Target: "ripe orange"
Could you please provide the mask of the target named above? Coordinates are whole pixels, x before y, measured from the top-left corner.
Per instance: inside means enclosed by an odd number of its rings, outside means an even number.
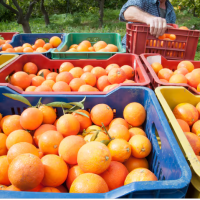
[[[49,43],[47,43],[42,47],[48,51],[50,49],[54,47]]]
[[[46,80],[46,76],[50,73],[52,72],[47,69],[41,69],[37,74],[37,76],[41,76],[43,72],[44,79],[45,78]]]
[[[66,181],[66,185],[69,190],[74,180],[80,175],[84,173],[80,168],[78,165],[74,165],[76,166],[71,167],[69,170],[68,176]]]
[[[125,127],[129,128],[129,126],[127,122],[122,118],[116,118],[112,120],[109,125],[109,129],[113,126],[120,124],[125,126]]]
[[[77,48],[77,51],[80,52],[88,52],[89,50],[88,51],[88,46],[84,44],[80,44]]]
[[[88,48],[91,47],[91,43],[87,40],[82,41],[79,45],[82,45],[83,44],[87,46]]]
[[[146,133],[140,128],[136,127],[134,127],[130,129],[129,128],[130,138],[135,135],[142,135],[147,137]]]
[[[43,115],[42,111],[36,108],[32,107],[30,107],[23,111],[20,117],[20,123],[23,128],[29,130],[34,130],[36,129],[42,124],[43,120]]]
[[[68,193],[68,192],[67,188],[62,185],[59,186],[55,188],[57,189],[62,193]]]
[[[41,183],[43,186],[56,187],[60,185],[65,182],[66,179],[68,174],[68,167],[66,163],[65,163],[63,159],[56,155],[45,155],[41,160],[41,161],[44,166],[44,177]]]
[[[107,50],[109,51],[107,52],[117,52],[118,51],[118,47],[117,46],[112,44],[108,44],[105,48]]]
[[[194,133],[198,136],[200,137],[200,120],[199,120],[195,122],[192,127],[192,133]],[[186,129],[188,130],[183,132],[190,132],[190,128],[188,129]],[[186,122],[185,123],[188,125]],[[183,120],[182,119],[182,121],[183,121]]]
[[[0,156],[6,155],[8,150],[6,146],[6,142],[7,136],[5,134],[1,133],[0,134]]]
[[[37,39],[35,42],[35,46],[36,48],[43,47],[45,45],[45,41],[41,39]]]
[[[44,124],[42,125],[37,129],[35,130],[34,134],[33,139],[36,145],[38,146],[39,139],[43,133],[47,132],[45,131],[51,131],[49,130],[56,131],[56,127],[54,125],[48,124]]]
[[[49,73],[46,77],[46,80],[54,80],[52,81],[56,82],[56,78],[58,74],[59,73],[54,72]]]
[[[14,48],[15,52],[22,53],[23,51],[23,47],[16,47]]]
[[[173,73],[170,69],[164,68],[162,69],[158,72],[158,78],[160,79],[164,79],[168,81],[169,81],[169,80],[173,74]]]
[[[120,68],[125,72],[126,76],[127,79],[132,79],[134,76],[134,71],[133,67],[132,67],[128,65],[124,65]]]
[[[144,181],[156,181],[158,180],[156,176],[149,170],[145,168],[139,168],[135,169],[129,173],[125,180],[124,185],[125,185],[129,184],[133,182]]]
[[[38,192],[44,187],[40,184],[34,188],[30,190],[27,191],[31,192]]]
[[[28,153],[26,154],[24,154],[20,155],[13,160],[9,167],[8,174],[9,179],[10,181],[13,185],[21,190],[30,190],[38,186],[42,180],[44,176],[44,167],[40,159],[36,156],[32,154]]]
[[[115,68],[120,68],[118,64],[109,64],[106,68],[107,75],[110,71],[111,70]]]
[[[84,72],[91,72],[93,68],[93,66],[91,65],[86,65],[83,69]]]
[[[18,130],[16,130],[10,133],[8,137],[7,136],[6,145],[7,149],[9,149],[15,144],[21,142],[26,142],[32,144],[33,140],[31,134],[28,132],[24,130],[20,129]]]
[[[38,109],[41,111],[42,111],[43,117],[43,124],[52,124],[55,122],[57,115],[56,117],[56,113],[55,110],[51,107],[45,105],[41,105]]]
[[[175,84],[179,83],[183,83],[187,84],[187,80],[185,76],[181,74],[175,74],[174,76],[173,74],[169,80],[169,83],[175,83]]]
[[[146,118],[146,112],[144,108],[140,103],[134,102],[129,104],[124,108],[123,114],[124,116],[124,118],[127,122],[133,126],[139,126],[143,124]]]
[[[113,190],[117,188],[122,187],[124,184],[125,179],[128,174],[129,173],[127,169],[122,163],[115,161],[111,161],[109,168],[104,172],[101,174],[100,175],[105,181],[107,183],[109,190]]]
[[[25,89],[29,86],[30,86],[31,82],[31,79],[27,73],[20,71],[15,73],[11,76],[10,83],[15,86],[19,86],[20,88]]]
[[[95,75],[98,80],[101,76],[107,75],[106,70],[104,68],[100,67],[94,67],[91,71],[91,73]]]
[[[181,119],[177,119],[178,122],[180,126],[184,133],[185,132],[190,132],[190,128],[188,124],[187,125],[187,121],[186,123],[185,121]],[[194,123],[193,128],[195,124],[195,123],[199,122],[198,121]],[[193,132],[193,131],[192,130],[192,132]],[[200,133],[200,132],[199,131],[199,133]]]
[[[57,188],[51,187],[44,187],[38,192],[52,193],[61,193]]]
[[[3,131],[3,124],[6,119],[11,116],[13,115],[7,115],[3,117],[0,122],[0,127]]]
[[[31,62],[29,62],[25,64],[23,68],[23,71],[29,74],[36,74],[38,70],[37,66],[33,63]]]
[[[190,132],[186,132],[184,133],[190,144],[195,154],[199,156],[200,154],[200,140],[199,136],[198,136],[195,134]]]
[[[103,41],[98,41],[98,42],[93,45],[93,46],[96,52],[97,51],[98,51],[106,47],[107,45],[107,43]]]
[[[106,183],[103,178],[98,175],[90,173],[86,173],[78,176],[73,182],[70,188],[69,194],[70,193],[105,193],[109,191],[108,187]]]
[[[148,162],[146,158],[137,158],[130,156],[129,159],[124,162],[124,164],[128,170],[130,172],[135,169],[138,168],[147,168],[148,170],[149,166]]]
[[[53,85],[52,90],[55,92],[70,92],[71,91],[70,87],[66,82],[60,81],[58,82],[57,82]]]
[[[193,70],[192,72],[185,75],[186,79],[187,79],[187,83],[191,86],[195,88],[197,88],[197,87],[200,82],[200,72],[198,71]]]
[[[79,110],[81,109],[75,111],[86,114],[88,117],[88,118],[84,116],[77,113],[72,113],[77,119],[79,121],[80,125],[80,132],[82,132],[85,128],[85,130],[90,126],[92,125],[92,122],[90,118],[90,113],[85,110]]]
[[[62,42],[60,38],[58,36],[54,36],[50,39],[49,43],[54,47],[52,48],[57,48],[61,43]]]
[[[182,67],[187,69],[189,71],[187,72],[192,72],[194,70],[194,66],[192,62],[188,61],[182,61],[178,64],[177,69],[182,68]]]
[[[2,50],[5,51],[10,48],[13,48],[13,46],[9,44],[3,44],[2,46]]]
[[[86,173],[91,173],[100,174],[104,172],[109,166],[111,161],[111,155],[109,150],[107,146],[100,142],[93,141],[93,142],[86,143],[86,144],[82,146],[78,152],[77,162],[82,171]]]
[[[1,185],[5,185],[9,186],[10,184],[10,180],[8,178],[8,172],[9,164],[7,158],[7,156],[1,156],[0,159],[0,183]]]
[[[34,52],[32,48],[33,47],[27,47],[23,49],[23,52],[26,53],[30,53]]]
[[[84,139],[78,136],[72,135],[73,136],[69,136],[65,138],[64,138],[60,144],[59,149],[59,155],[66,163],[71,164],[77,164],[77,155],[81,147],[86,143]]]
[[[62,134],[56,131],[54,131],[50,130],[50,131],[45,132],[40,136],[38,145],[40,150],[42,151],[44,155],[49,154],[54,154],[58,155],[58,148],[60,144],[63,139],[63,138]]]
[[[110,151],[112,157],[112,161],[124,162],[125,161],[131,156],[131,147],[130,145],[126,140],[122,139],[115,139],[111,141],[108,145],[108,147]]]
[[[52,90],[52,88],[55,83],[53,80],[45,80],[42,84],[41,86],[47,86],[51,88]]]
[[[72,91],[78,91],[81,86],[85,84],[85,81],[83,79],[79,78],[74,78],[70,83],[69,85]]]
[[[15,50],[13,48],[10,48],[6,49],[6,52],[15,53]]]
[[[181,26],[179,29],[190,30],[185,26]]]
[[[36,76],[32,78],[31,81],[31,86],[36,86],[37,87],[41,85],[45,80],[42,76]]]
[[[51,92],[52,90],[50,86],[45,85],[41,85],[37,87],[34,91],[35,92]]]
[[[84,72],[82,68],[78,67],[75,67],[73,68],[69,71],[72,75],[74,78],[80,78]]]
[[[101,76],[97,81],[97,84],[96,85],[99,90],[99,91],[103,91],[106,86],[111,85],[111,84],[108,80],[108,76],[104,75],[105,76]]]
[[[116,84],[123,83],[126,79],[126,73],[122,70],[124,69],[119,69],[115,68],[111,70],[108,75],[108,81],[112,84]]]
[[[158,74],[158,73],[162,68],[163,70],[163,67],[160,63],[156,62],[155,62],[151,64],[151,66],[155,73]]]
[[[78,46],[77,44],[72,44],[74,45],[71,45],[69,49],[75,48],[76,50]]]
[[[152,148],[151,143],[148,138],[142,135],[137,135],[133,136],[129,141],[130,146],[131,144],[131,152],[133,157],[138,158],[143,158],[147,157],[150,153]]]
[[[110,137],[109,139],[108,135],[101,131],[101,132],[98,133],[98,135],[94,141],[101,142],[104,140],[110,140]],[[86,141],[87,142],[91,142],[91,141],[93,134],[91,133],[87,135],[84,137],[85,142]]]
[[[29,143],[25,142],[19,142],[21,143],[17,143],[12,146],[8,151],[7,156],[9,164],[10,163],[18,156],[22,154],[24,154],[29,153],[34,155],[38,157],[39,157],[39,153],[37,148],[33,145]]]
[[[61,64],[59,70],[60,74],[62,72],[66,72],[64,71],[69,72],[73,67],[74,69],[74,65],[72,63],[68,62],[65,62]]]
[[[185,76],[185,75],[189,73],[187,69],[182,67],[183,68],[180,68],[174,71],[174,74],[181,74]]]
[[[95,75],[89,72],[86,72],[82,74],[80,78],[83,80],[84,80],[85,83],[92,86],[95,86],[97,80]]]
[[[61,73],[57,75],[56,80],[56,82],[61,81],[66,82],[68,84],[72,81],[73,77],[71,73],[67,72],[61,72]]]
[[[12,132],[16,130],[22,129],[22,127],[20,123],[20,116],[18,115],[13,115],[8,117],[7,117],[4,122],[3,121],[2,127],[4,134],[8,135],[7,136]]]
[[[80,128],[80,124],[77,118],[71,114],[66,114],[62,116],[58,119],[56,126],[58,132],[59,132],[65,137],[72,135],[77,135],[79,132]]]
[[[100,126],[102,126],[102,122],[105,126],[109,125],[113,118],[113,112],[112,110],[108,105],[104,104],[97,104],[97,105],[93,107],[90,114],[91,114],[91,119],[94,124]]]
[[[97,92],[100,91],[96,88],[89,85],[85,85],[87,84],[83,85],[79,88],[78,92]]]
[[[40,47],[36,49],[36,52],[42,53],[47,51],[47,50],[41,47]]]

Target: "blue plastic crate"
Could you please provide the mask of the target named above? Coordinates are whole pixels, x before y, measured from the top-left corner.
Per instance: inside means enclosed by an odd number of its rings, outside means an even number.
[[[152,90],[142,87],[126,87],[118,88],[106,95],[94,95],[86,96],[85,109],[90,109],[97,104],[102,103],[108,104],[112,109],[116,109],[116,117],[123,117],[123,110],[126,105],[132,102],[139,102],[144,106],[147,112],[147,119],[143,125],[146,133],[152,144],[152,151],[147,158],[150,166],[150,170],[154,172],[159,181],[151,182],[135,182],[111,191],[107,193],[97,194],[84,194],[62,193],[50,193],[28,192],[22,192],[0,191],[0,198],[120,198],[118,197],[127,198],[184,198],[188,188],[191,178],[191,171],[179,147],[155,95]],[[20,114],[27,106],[20,102],[8,98],[2,95],[2,93],[17,93],[9,88],[2,86],[0,88],[0,111],[3,115],[16,114]],[[82,100],[85,96],[81,95],[48,95],[50,96],[42,95],[23,95],[24,97],[28,98],[32,105],[36,105],[41,96],[44,104],[55,101],[74,102]],[[58,109],[58,116],[62,115],[62,109]],[[159,145],[161,141],[161,149]]]
[[[22,34],[14,35],[11,42],[9,43],[14,47],[22,46],[25,43],[29,43],[33,45],[37,39],[45,39],[43,40],[49,39],[54,36],[59,36],[57,37],[61,38],[62,42],[59,46],[58,48],[64,45],[64,44],[66,37],[67,34],[65,33],[52,33],[36,34],[32,33],[34,34]],[[35,55],[36,54],[42,54],[49,58],[51,58],[51,50],[53,49],[50,49],[46,52],[42,53],[38,53],[34,52]],[[33,54],[33,53],[11,53],[13,54],[20,54],[18,55],[27,54]],[[7,54],[7,53],[2,53],[0,52],[1,55],[2,54]],[[0,50],[1,52],[2,50],[2,48],[0,48]]]

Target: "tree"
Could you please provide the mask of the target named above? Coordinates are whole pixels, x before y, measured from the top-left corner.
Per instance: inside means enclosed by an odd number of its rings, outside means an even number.
[[[103,25],[104,10],[104,4],[105,0],[95,0],[98,2],[99,6],[99,27],[100,29]]]
[[[44,0],[41,0],[40,4],[40,8],[42,13],[43,14],[46,26],[50,24],[50,22],[49,17],[44,5]]]

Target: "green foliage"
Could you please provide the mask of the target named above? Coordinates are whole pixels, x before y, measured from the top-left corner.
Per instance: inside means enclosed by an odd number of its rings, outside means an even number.
[[[0,21],[11,21],[15,19],[15,17],[13,13],[0,4]]]

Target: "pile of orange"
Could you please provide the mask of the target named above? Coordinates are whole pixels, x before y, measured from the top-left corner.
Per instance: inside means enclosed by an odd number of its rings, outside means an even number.
[[[33,62],[28,62],[23,66],[23,71],[19,71],[13,74],[10,78],[10,83],[15,86],[22,90],[29,92],[64,92],[76,91],[81,92],[93,92],[102,91],[106,92],[121,83],[134,83],[133,79],[134,77],[134,71],[132,67],[128,65],[124,65],[120,67],[118,64],[112,64],[108,65],[105,69],[99,66],[95,67],[91,65],[86,65],[83,69],[79,67],[75,67],[72,63],[68,62],[62,63],[59,69],[59,73],[55,72],[51,72],[51,71],[47,69],[43,69],[39,71],[37,66]]]
[[[141,126],[146,119],[146,112],[143,106],[137,102],[132,102],[125,107],[123,112],[124,118],[119,118],[113,119],[113,111],[107,104],[98,104],[92,108],[90,113],[85,110],[78,110],[74,113],[70,114],[65,114],[57,119],[55,110],[51,107],[41,104],[37,107],[30,107],[26,109],[19,115],[8,115],[3,117],[0,122],[0,126],[2,130],[0,134],[0,178],[1,190],[17,191],[48,192],[93,193],[104,193],[109,191],[136,181],[157,181],[157,177],[148,169],[149,166],[146,157],[150,154],[152,147],[150,142]]]
[[[189,103],[183,103],[179,104],[174,108],[173,112],[181,128],[185,134],[197,157],[200,162],[200,101],[196,106],[196,107]]]
[[[178,65],[176,70],[174,71],[171,70],[167,68],[163,68],[163,66],[159,63],[156,62],[151,65],[154,71],[157,75],[160,80],[161,81],[167,83],[173,83],[177,84],[182,83],[190,85],[190,86],[195,88],[199,93],[200,91],[200,69],[195,69],[193,63],[185,60],[186,61],[181,61]]]
[[[65,51],[68,52],[116,52],[118,51],[118,47],[115,45],[111,44],[107,44],[107,43],[103,41],[99,41],[97,42],[92,46],[91,42],[87,41],[89,40],[85,40],[83,41],[79,44],[74,44],[70,46],[69,50]]]
[[[34,44],[35,45],[32,45],[28,43],[24,43],[22,46],[14,47],[10,44],[7,42],[1,45],[1,39],[0,42],[0,47],[2,47],[2,51],[0,51],[0,53],[35,53],[33,52],[41,53],[46,52],[50,49],[53,48],[57,48],[61,43],[62,42],[60,38],[56,36],[52,36],[54,37],[50,38],[49,43],[47,43],[42,39],[37,39]]]
[[[12,41],[10,40],[8,40],[0,39],[0,49],[4,44],[8,44]]]

